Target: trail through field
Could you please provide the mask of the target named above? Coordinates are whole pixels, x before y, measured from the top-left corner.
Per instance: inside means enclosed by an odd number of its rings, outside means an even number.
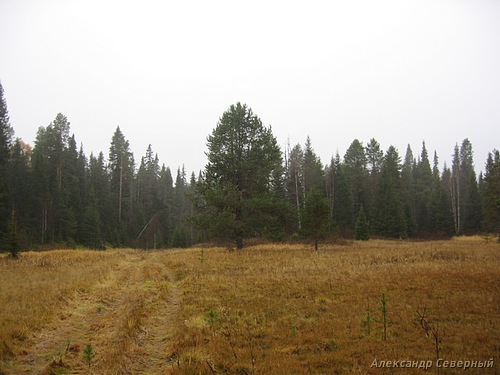
[[[172,275],[166,266],[151,256],[141,253],[124,253],[122,259],[105,278],[98,281],[88,290],[76,294],[53,322],[32,337],[33,344],[10,370],[9,373],[50,374],[64,373],[69,374],[155,374],[167,372],[170,340],[173,322],[178,306],[179,292]],[[84,353],[87,348],[89,362],[86,361]]]

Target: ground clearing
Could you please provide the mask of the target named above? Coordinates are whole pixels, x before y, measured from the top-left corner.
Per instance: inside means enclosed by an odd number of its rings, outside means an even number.
[[[23,254],[19,261],[0,260],[1,304],[8,307],[0,312],[0,333],[2,340],[0,370],[7,374],[44,373],[199,374],[225,373],[234,374],[336,374],[437,373],[436,356],[451,361],[494,361],[494,368],[468,369],[469,374],[494,374],[499,372],[500,343],[500,246],[478,237],[457,240],[429,242],[375,241],[323,246],[317,254],[304,245],[260,245],[233,252],[220,248],[200,248],[152,252],[117,250],[103,252],[61,251]],[[375,361],[432,361],[432,370],[372,367]],[[83,350],[91,342],[95,354],[89,370],[84,359]],[[442,375],[463,372],[455,368],[442,368]],[[386,298],[385,338],[382,294]],[[18,324],[15,316],[24,316]]]

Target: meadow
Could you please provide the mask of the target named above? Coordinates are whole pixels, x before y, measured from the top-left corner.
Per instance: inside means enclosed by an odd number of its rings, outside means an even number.
[[[467,374],[495,374],[499,372],[500,344],[500,245],[479,237],[464,237],[446,241],[413,242],[376,240],[321,245],[317,254],[309,244],[256,244],[237,251],[214,247],[152,251],[124,249],[102,251],[66,250],[21,253],[19,260],[0,258],[0,374],[381,374],[461,373],[465,364],[476,366],[467,370]]]

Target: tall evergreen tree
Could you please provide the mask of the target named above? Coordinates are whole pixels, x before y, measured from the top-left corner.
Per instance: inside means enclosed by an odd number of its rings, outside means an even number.
[[[303,216],[303,224],[302,233],[306,236],[313,239],[314,241],[315,250],[318,251],[319,240],[327,233],[329,226],[329,210],[328,203],[321,193],[314,189],[307,194],[305,204]]]
[[[451,183],[450,187],[452,208],[456,234],[473,233],[480,229],[480,225],[482,218],[482,207],[480,199],[476,176],[474,169],[472,145],[468,139],[463,139],[460,149],[456,143],[453,158]]]
[[[453,217],[451,209],[451,201],[446,189],[449,184],[448,180],[449,180],[451,173],[445,165],[442,176],[440,176],[438,166],[438,158],[436,152],[434,156],[433,175],[433,184],[429,209],[429,219],[430,233],[438,237],[450,237],[454,234],[453,221]]]
[[[415,193],[415,207],[416,209],[415,214],[418,232],[421,235],[428,235],[431,230],[430,219],[430,204],[432,193],[433,181],[432,176],[432,172],[427,150],[424,141],[422,144],[422,150],[419,161],[418,161],[416,170]]]
[[[461,168],[459,148],[457,143],[454,149],[454,152],[452,162],[451,176],[450,181],[450,193],[455,233],[457,235],[461,234],[462,223],[461,222],[461,206],[462,208],[461,199],[461,182],[460,184],[461,177],[461,173],[460,168]]]
[[[461,172],[459,181],[461,185],[462,197],[460,209],[462,213],[462,224],[461,231],[465,234],[471,234],[476,233],[481,229],[482,213],[482,207],[477,182],[476,174],[474,169],[473,152],[471,143],[467,138],[462,141],[460,152],[460,170]]]
[[[198,193],[202,198],[195,214],[195,221],[199,227],[209,229],[213,235],[232,240],[236,243],[237,248],[242,248],[244,239],[250,236],[260,235],[269,223],[262,219],[264,213],[272,213],[273,207],[273,197],[270,183],[273,171],[282,164],[281,152],[271,129],[263,126],[261,120],[245,105],[237,103],[224,112],[212,134],[208,138],[208,159],[203,182],[198,185]]]
[[[416,214],[415,215],[416,209],[415,189],[416,181],[416,162],[410,145],[408,145],[401,171],[401,184],[402,202],[405,219],[407,226],[407,234],[411,237],[415,235],[417,227]]]
[[[76,215],[71,206],[69,190],[72,185],[74,176],[71,166],[77,156],[76,145],[70,142],[71,138],[69,134],[70,124],[66,117],[59,113],[53,122],[45,128],[39,128],[33,151],[32,163],[34,182],[34,191],[38,198],[37,211],[41,232],[40,242],[64,242],[74,243],[77,228]]]
[[[81,229],[82,236],[81,237],[81,243],[86,246],[96,249],[105,249],[102,237],[101,228],[101,217],[99,213],[98,200],[93,187],[90,187],[89,195],[87,204],[85,208],[84,207]]]
[[[340,162],[340,158],[338,156],[335,161],[335,182],[333,208],[333,224],[337,233],[343,236],[351,237],[354,225],[353,217],[354,203],[350,187],[348,175],[346,166]]]
[[[371,217],[373,209],[373,205],[375,200],[376,190],[376,185],[377,187],[381,168],[383,163],[384,154],[379,144],[373,137],[365,148],[368,166],[369,166],[369,183],[367,184],[366,191],[367,196],[366,201],[366,205],[363,209],[363,214],[367,215],[366,214],[365,209],[367,212],[369,217]],[[359,211],[358,214],[359,217]]]
[[[114,244],[129,244],[131,239],[128,229],[130,227],[133,216],[131,211],[132,207],[133,199],[134,159],[128,142],[118,126],[112,138],[109,153],[109,167],[111,187],[111,194],[114,205],[114,219],[110,218],[115,224],[115,234],[113,240]]]
[[[362,240],[364,241],[369,240],[369,226],[363,207],[361,206],[359,211],[358,214],[355,227],[355,239],[358,240]]]
[[[483,209],[484,213],[483,222],[483,227],[485,231],[498,235],[498,240],[500,243],[500,153],[497,149],[490,153],[489,153],[486,164],[483,186]]]
[[[25,248],[30,242],[32,220],[31,209],[32,211],[33,195],[31,189],[31,178],[29,164],[31,149],[18,138],[14,143],[11,150],[9,161],[7,167],[7,190],[9,194],[8,206],[9,210],[7,232],[2,237],[8,239],[6,246],[6,250],[11,251],[12,255],[21,248]]]
[[[14,132],[10,124],[10,121],[6,101],[2,84],[0,82],[0,238],[5,236],[9,229],[9,201],[10,201],[7,181],[8,181],[7,171],[10,154]],[[2,245],[0,242],[0,251]]]
[[[407,226],[403,209],[401,204],[400,173],[400,159],[397,150],[391,145],[386,153],[382,167],[377,192],[377,199],[375,205],[374,221],[372,226],[375,234],[387,237],[398,238],[407,236]]]
[[[182,168],[178,168],[176,178],[174,190],[174,206],[175,228],[173,236],[173,241],[172,245],[175,247],[185,247],[192,244],[190,242],[189,232],[187,228],[188,226],[185,219],[190,213],[188,209],[187,195],[188,189],[184,165]]]
[[[175,209],[174,206],[174,191],[173,180],[170,168],[163,165],[160,172],[159,183],[159,190],[161,202],[163,209],[160,219],[160,225],[162,229],[162,243],[167,246],[171,245],[173,241],[173,236],[175,229],[176,222],[174,218]]]
[[[97,158],[92,154],[90,156],[88,166],[88,188],[89,190],[88,205],[96,204],[97,215],[92,210],[89,214],[94,223],[96,218],[100,221],[101,225],[100,231],[101,241],[103,245],[107,242],[112,243],[114,231],[113,224],[117,221],[111,219],[113,216],[113,207],[111,206],[110,181],[106,167],[103,153],[101,151]],[[95,196],[92,197],[92,192]]]
[[[336,170],[335,159],[332,157],[329,164],[325,166],[325,180],[326,198],[329,204],[329,216],[331,224],[335,223],[333,217],[335,213],[333,212],[334,206],[335,182],[336,184]]]
[[[367,191],[368,179],[367,159],[364,146],[359,140],[355,139],[348,148],[344,157],[345,172],[349,183],[350,191],[353,201],[353,211],[351,214],[351,221],[354,222],[360,206],[368,207],[367,201],[368,193]]]
[[[299,143],[291,149],[287,151],[286,160],[287,164],[286,177],[286,194],[288,202],[295,207],[296,229],[300,230],[302,225],[301,220],[301,213],[303,205],[305,188],[304,183],[304,177],[303,164],[304,154]]]
[[[302,167],[304,178],[304,192],[305,196],[306,194],[314,189],[320,191],[318,192],[324,193],[325,188],[325,184],[323,166],[320,159],[316,154],[313,149],[311,141],[309,136],[308,136],[305,143],[303,159],[303,167]]]

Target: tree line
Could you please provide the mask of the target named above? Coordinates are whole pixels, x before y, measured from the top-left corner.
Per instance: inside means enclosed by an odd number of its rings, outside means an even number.
[[[169,167],[162,165],[150,145],[137,163],[134,158],[129,142],[118,126],[112,136],[108,153],[87,156],[70,130],[70,121],[61,113],[48,126],[39,128],[33,147],[14,137],[3,89],[0,83],[0,248],[15,253],[22,249],[80,245],[92,248],[131,246],[145,248],[186,247],[198,242],[218,239],[234,241],[237,247],[242,247],[244,239],[254,237],[279,240],[307,237],[318,241],[321,237],[330,236],[364,239],[374,236],[400,238],[448,237],[454,235],[500,231],[500,155],[495,149],[488,156],[484,174],[475,175],[472,146],[468,139],[455,146],[452,165],[440,171],[436,153],[431,162],[424,142],[417,158],[409,146],[403,159],[392,145],[385,153],[374,138],[365,145],[357,139],[352,142],[342,159],[338,154],[325,165],[315,153],[310,138],[303,145],[287,146],[285,150],[280,149],[272,132],[246,105],[234,104],[223,114],[212,134],[208,136],[207,167],[196,176],[193,171],[188,178],[183,167],[176,169],[175,180]]]

